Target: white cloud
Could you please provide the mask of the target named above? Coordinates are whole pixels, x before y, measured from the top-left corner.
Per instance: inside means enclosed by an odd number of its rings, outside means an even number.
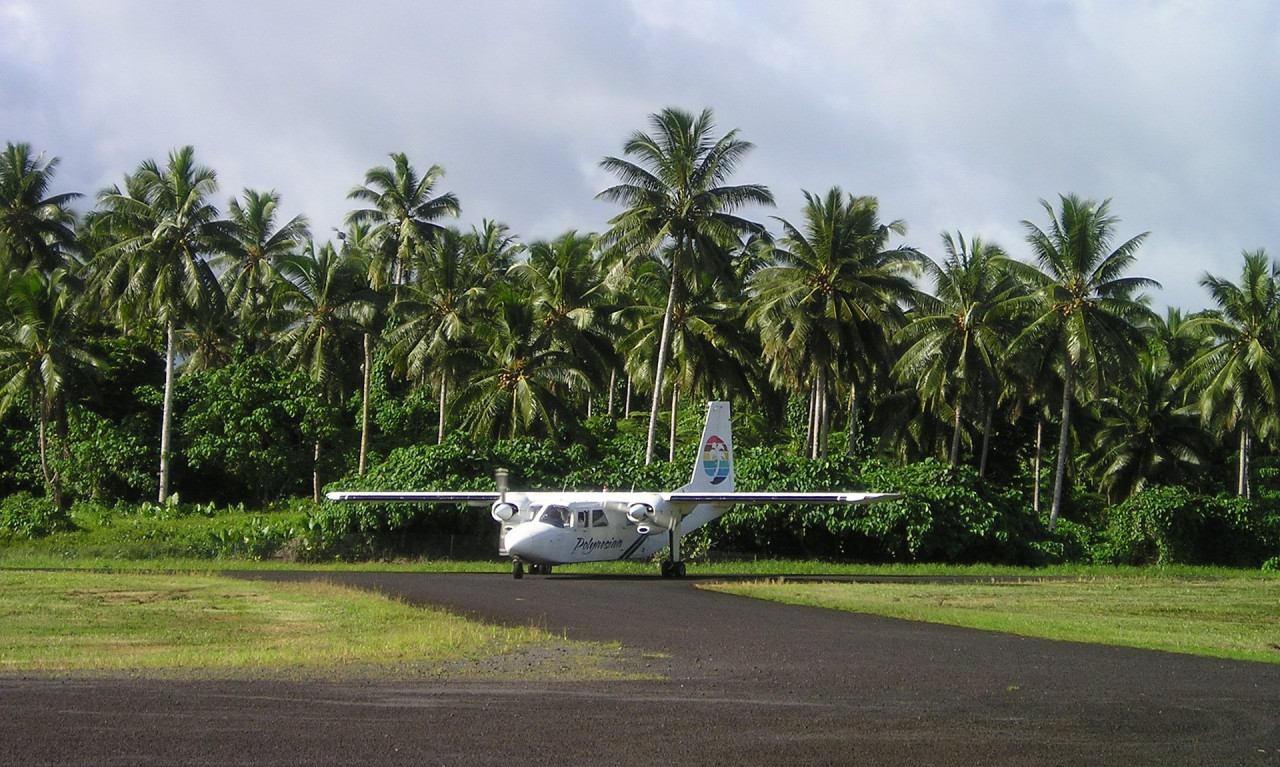
[[[1037,200],[1068,192],[1112,200],[1123,238],[1150,229],[1138,268],[1166,285],[1158,300],[1197,309],[1207,301],[1196,282],[1204,271],[1233,275],[1242,249],[1269,246],[1280,256],[1276,228],[1280,86],[1280,6],[1261,0],[1216,4],[1146,0],[1071,1],[795,0],[784,4],[757,0],[475,0],[467,3],[372,0],[362,3],[227,0],[200,4],[47,0],[0,3],[0,135],[63,157],[58,183],[91,194],[150,158],[192,143],[200,160],[218,170],[224,200],[245,186],[280,190],[287,214],[306,212],[321,237],[350,209],[345,194],[392,151],[404,151],[422,168],[438,162],[448,171],[441,185],[462,198],[464,227],[487,217],[505,221],[526,238],[554,236],[565,229],[599,230],[615,209],[592,198],[610,182],[597,163],[663,107],[714,108],[721,129],[737,128],[758,147],[741,170],[741,179],[769,184],[778,198],[777,216],[797,218],[803,189],[821,192],[832,186],[880,197],[884,216],[908,221],[911,243],[937,252],[939,232],[960,230],[1022,250],[1022,219],[1042,216]]]

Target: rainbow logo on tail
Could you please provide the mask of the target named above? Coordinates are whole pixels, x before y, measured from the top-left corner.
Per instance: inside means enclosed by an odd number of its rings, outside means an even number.
[[[728,447],[724,441],[714,434],[707,439],[702,452],[702,464],[704,473],[709,477],[712,484],[716,485],[722,483],[729,476],[731,463]]]

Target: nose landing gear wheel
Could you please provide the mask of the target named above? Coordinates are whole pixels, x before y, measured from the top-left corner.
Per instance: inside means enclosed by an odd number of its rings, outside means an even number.
[[[524,574],[524,570],[523,563],[518,560],[513,560],[512,569],[513,578],[518,580],[523,578]]]

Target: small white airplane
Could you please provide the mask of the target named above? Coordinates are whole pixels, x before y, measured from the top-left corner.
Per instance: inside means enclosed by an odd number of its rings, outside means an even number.
[[[660,565],[662,577],[684,577],[686,570],[680,548],[682,536],[730,511],[736,504],[863,504],[896,499],[898,494],[842,492],[735,492],[733,450],[729,402],[710,402],[701,441],[702,449],[688,485],[671,492],[621,491],[581,492],[506,492],[506,471],[498,471],[497,491],[337,491],[326,494],[330,500],[344,502],[462,502],[478,506],[491,505],[491,516],[502,525],[498,555],[511,557],[513,577],[522,579],[526,563],[531,574],[550,574],[554,565],[609,560],[646,559],[669,545],[670,557]]]

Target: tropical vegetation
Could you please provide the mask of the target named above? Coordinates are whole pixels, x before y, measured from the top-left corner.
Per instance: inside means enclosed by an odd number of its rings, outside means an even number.
[[[272,531],[253,552],[322,557],[405,551],[418,533],[487,534],[487,519],[454,508],[336,508],[319,503],[324,486],[402,487],[487,486],[492,469],[505,464],[517,483],[547,487],[678,485],[687,470],[703,402],[714,397],[736,403],[741,485],[802,490],[831,484],[903,492],[899,502],[852,509],[759,509],[734,515],[700,532],[693,549],[886,561],[1177,561],[1252,566],[1280,564],[1280,483],[1276,483],[1280,393],[1280,266],[1261,249],[1244,252],[1239,276],[1203,274],[1207,309],[1153,311],[1155,282],[1136,273],[1145,233],[1125,236],[1111,201],[1062,194],[1022,224],[1033,261],[1020,261],[981,234],[956,232],[909,242],[906,222],[886,216],[877,197],[842,189],[805,190],[802,210],[769,217],[773,192],[740,176],[754,147],[735,130],[719,133],[710,109],[696,114],[672,108],[657,113],[600,166],[618,180],[597,196],[620,207],[599,234],[581,230],[527,243],[497,220],[463,230],[448,223],[464,202],[444,189],[444,169],[393,153],[352,188],[345,231],[317,240],[303,215],[284,221],[276,191],[244,189],[221,209],[216,175],[189,146],[141,163],[117,184],[92,194],[56,192],[58,160],[11,141],[0,155],[0,499],[0,541],[73,533],[141,506],[208,518],[208,503],[271,515],[290,507],[288,523],[243,523]]]

